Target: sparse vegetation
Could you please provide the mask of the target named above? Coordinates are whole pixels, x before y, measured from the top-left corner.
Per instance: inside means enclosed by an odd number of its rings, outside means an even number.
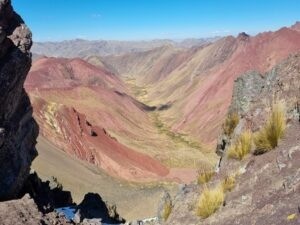
[[[232,191],[235,186],[236,181],[235,176],[236,175],[230,175],[228,176],[223,180],[222,185],[223,190],[225,193],[228,192]]]
[[[198,169],[198,174],[197,183],[200,184],[204,184],[209,182],[213,176],[214,176],[215,172],[211,166],[203,166],[203,164],[199,170]]]
[[[167,221],[168,218],[171,213],[172,209],[172,204],[169,202],[165,202],[163,210],[162,217],[164,221]]]
[[[208,217],[218,210],[220,208],[224,201],[225,196],[222,185],[218,185],[218,186],[212,189],[210,189],[206,187],[203,190],[198,201],[197,206],[197,215],[203,218],[207,218]]]
[[[165,126],[163,122],[160,120],[159,115],[158,113],[154,113],[152,114],[155,126],[158,128],[159,132],[166,135],[172,140],[176,143],[185,145],[192,148],[198,149],[202,149],[202,147],[200,143],[196,141],[195,141],[183,134],[171,131],[171,130],[169,127]]]
[[[210,181],[213,176],[214,176],[215,172],[213,171],[199,171],[198,175],[198,179],[197,180],[198,184],[204,184]]]
[[[239,116],[237,112],[232,112],[228,114],[226,119],[225,120],[225,121],[222,126],[224,134],[229,135],[227,136],[231,136],[234,130],[238,124],[239,122]]]
[[[279,140],[283,137],[286,127],[286,121],[285,106],[284,102],[281,101],[274,104],[273,104],[271,113],[265,125],[261,129],[261,130],[256,133],[254,137],[254,142],[256,147],[254,153],[256,155],[262,154],[271,150],[275,148],[278,144]]]
[[[229,147],[227,151],[227,155],[229,158],[241,160],[248,154],[250,153],[252,145],[252,135],[251,131],[247,130],[242,133],[233,144]]]

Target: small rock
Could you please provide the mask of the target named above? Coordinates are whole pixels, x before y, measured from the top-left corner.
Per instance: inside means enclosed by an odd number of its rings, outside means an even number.
[[[276,161],[278,169],[281,170],[286,167],[286,164],[279,161],[278,157],[276,160]]]
[[[288,152],[288,158],[291,160],[293,156],[293,155],[295,152],[300,150],[300,146],[294,146],[296,147],[292,147]]]

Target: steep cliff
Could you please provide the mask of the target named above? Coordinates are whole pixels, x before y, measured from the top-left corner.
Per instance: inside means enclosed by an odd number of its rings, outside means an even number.
[[[0,196],[0,200],[3,200],[15,197],[22,187],[29,174],[30,166],[37,153],[35,149],[36,139],[38,132],[38,127],[32,116],[32,108],[28,97],[23,87],[24,82],[31,65],[31,56],[30,49],[32,44],[31,33],[20,16],[13,11],[10,0],[0,0],[0,107]]]

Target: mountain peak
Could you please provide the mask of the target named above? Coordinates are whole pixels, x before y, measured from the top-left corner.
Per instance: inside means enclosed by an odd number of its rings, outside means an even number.
[[[300,31],[300,21],[297,21],[293,26],[292,24],[291,29],[298,31]]]
[[[250,35],[244,32],[243,32],[239,33],[239,34],[237,38],[239,40],[243,41],[247,41],[249,39]]]

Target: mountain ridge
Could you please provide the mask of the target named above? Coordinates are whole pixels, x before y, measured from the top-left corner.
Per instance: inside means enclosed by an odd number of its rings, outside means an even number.
[[[141,88],[145,94],[141,97],[150,105],[162,105],[168,103],[173,105],[169,109],[161,113],[162,117],[175,132],[192,133],[194,138],[198,138],[205,143],[214,145],[228,106],[230,101],[234,81],[240,74],[253,69],[264,72],[285,58],[290,54],[295,53],[300,50],[300,34],[296,29],[284,27],[274,32],[266,32],[253,36],[242,33],[236,37],[231,36],[225,37],[210,44],[193,49],[188,50],[189,56],[184,62],[174,63],[170,70],[158,79],[158,75],[157,71],[165,71],[160,69],[166,64],[159,65],[161,61],[170,62],[185,51],[171,51],[168,56],[170,60],[156,57],[155,54],[151,54],[151,50],[147,52],[129,54],[121,56],[115,56],[104,57],[103,60],[115,68],[123,79],[129,78],[134,80],[135,86]],[[213,105],[219,105],[217,113]],[[158,54],[162,48],[157,49]]]
[[[34,42],[32,49],[32,52],[39,55],[43,55],[51,57],[65,57],[69,58],[80,57],[84,57],[92,55],[106,56],[109,55],[115,55],[133,52],[140,52],[149,50],[154,48],[159,47],[166,45],[171,45],[175,47],[182,48],[189,48],[193,46],[198,46],[207,43],[213,42],[220,37],[210,37],[212,38],[186,39],[180,41],[176,41],[169,39],[160,39],[140,41],[128,41],[106,40],[96,40],[92,41],[80,39],[68,40],[63,41],[59,42]]]

